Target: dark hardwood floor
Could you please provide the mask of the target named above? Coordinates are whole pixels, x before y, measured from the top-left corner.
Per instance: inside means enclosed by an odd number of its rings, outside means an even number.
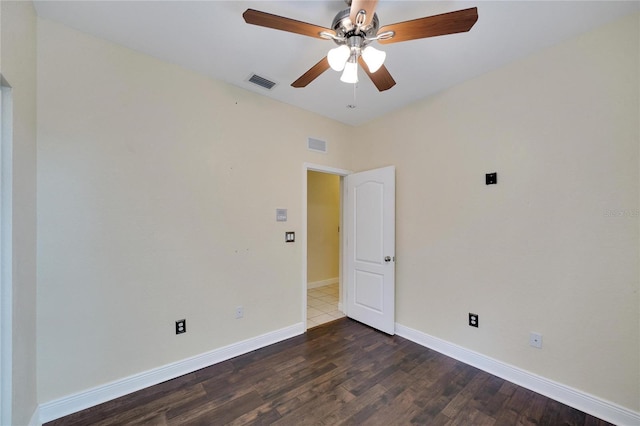
[[[397,425],[408,424],[431,425],[609,425],[603,421],[397,336],[390,337],[352,320],[344,318],[312,329],[305,334],[232,359],[48,423],[46,425],[132,425],[139,424],[162,425],[234,425],[257,424],[290,425]]]

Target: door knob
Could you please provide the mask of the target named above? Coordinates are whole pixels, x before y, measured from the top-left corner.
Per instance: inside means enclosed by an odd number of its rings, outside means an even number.
[[[389,262],[391,261],[391,257],[390,256],[386,256],[384,259],[385,262]]]

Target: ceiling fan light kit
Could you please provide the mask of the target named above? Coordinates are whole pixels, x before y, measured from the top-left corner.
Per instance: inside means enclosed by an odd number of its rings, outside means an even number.
[[[361,55],[368,67],[370,72],[375,73],[383,65],[386,58],[386,52],[376,49],[372,46],[366,46],[363,50]]]
[[[327,57],[331,68],[336,71],[342,71],[348,63],[353,63],[357,69],[358,58],[360,55],[367,65],[371,73],[375,73],[383,64],[387,54],[367,44],[377,39],[376,37],[371,38],[366,36],[366,32],[362,30],[356,34],[357,26],[347,30],[345,22],[351,24],[349,20],[342,19],[341,15],[349,11],[348,9],[338,14],[334,21],[334,28],[337,34],[346,34],[343,36],[334,36],[329,33],[324,33],[323,36],[330,38],[340,46],[329,50]],[[341,77],[341,81],[351,83],[358,81],[345,75],[346,71]],[[377,31],[377,16],[374,20],[375,25],[370,26],[365,30],[370,32]],[[354,71],[349,70],[349,75]]]
[[[357,63],[354,58],[354,60],[349,60],[346,64],[342,75],[340,79],[342,82],[354,84],[359,82],[358,77]]]
[[[329,62],[330,67],[334,70],[339,72],[343,70],[349,58],[351,53],[349,48],[345,45],[342,45],[332,49],[328,53],[327,58]]]
[[[330,29],[248,8],[243,14],[246,23],[327,40],[332,40],[339,46],[329,50],[327,55],[292,84],[296,88],[305,87],[329,68],[342,73],[340,81],[353,84],[358,82],[358,65],[360,65],[380,92],[392,88],[396,83],[384,65],[386,53],[369,45],[375,41],[385,44],[470,31],[478,18],[476,7],[389,25],[379,28],[379,20],[375,10],[379,0],[347,0],[348,8],[337,13]]]

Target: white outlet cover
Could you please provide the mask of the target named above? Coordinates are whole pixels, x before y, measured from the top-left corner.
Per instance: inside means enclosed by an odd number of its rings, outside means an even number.
[[[542,335],[539,333],[531,332],[529,342],[530,346],[538,348],[542,348]]]

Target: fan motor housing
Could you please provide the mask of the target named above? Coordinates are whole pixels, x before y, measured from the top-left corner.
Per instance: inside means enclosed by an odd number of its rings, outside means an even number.
[[[339,38],[347,39],[354,36],[359,36],[363,38],[371,38],[376,36],[379,26],[379,22],[377,14],[374,14],[370,24],[365,27],[361,27],[356,34],[356,26],[350,21],[350,8],[340,11],[334,18],[331,28],[336,32],[336,36]],[[333,41],[340,45],[345,43],[335,39]]]

